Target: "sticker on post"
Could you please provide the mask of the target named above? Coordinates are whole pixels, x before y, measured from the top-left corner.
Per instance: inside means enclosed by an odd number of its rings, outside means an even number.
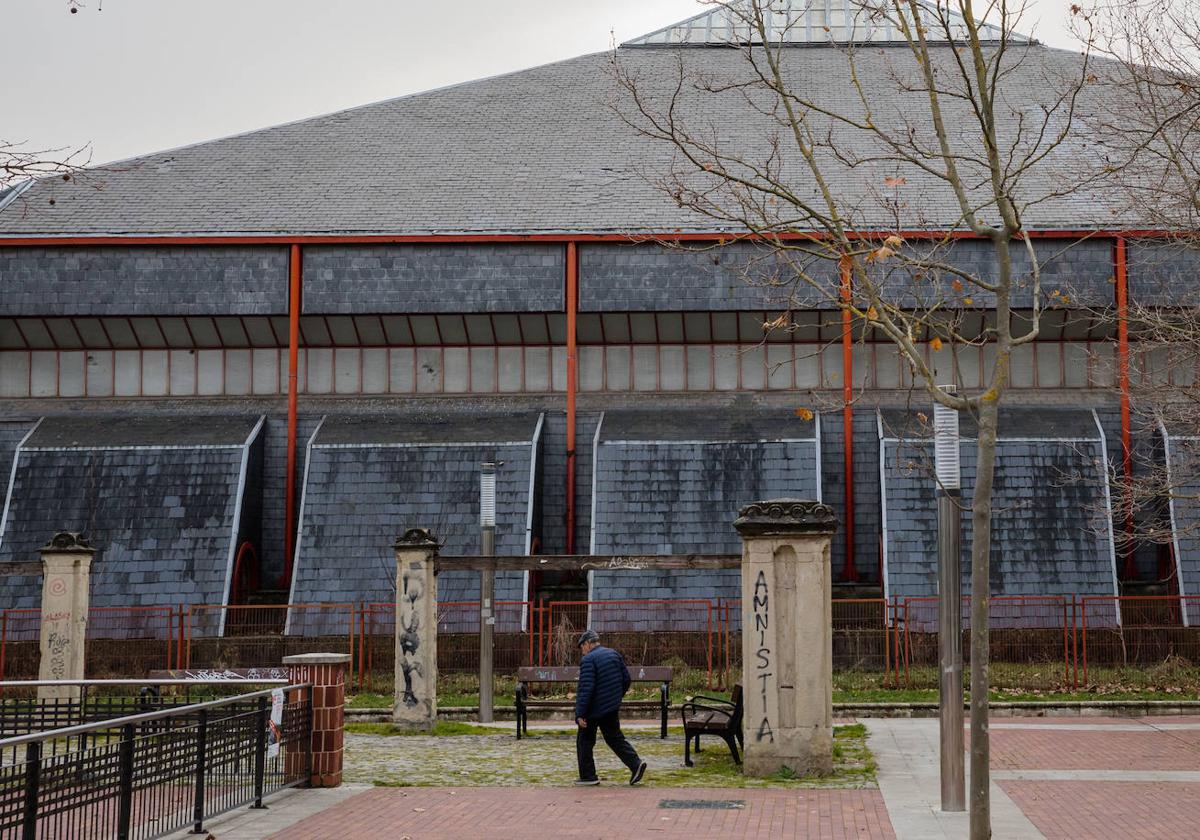
[[[284,700],[284,691],[281,687],[272,690],[271,698],[272,700],[270,716],[268,726],[268,735],[267,758],[274,758],[278,756],[282,737],[282,720]]]

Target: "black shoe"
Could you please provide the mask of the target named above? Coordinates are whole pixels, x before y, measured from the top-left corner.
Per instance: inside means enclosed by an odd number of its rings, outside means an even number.
[[[574,783],[575,786],[596,786],[600,784],[600,780],[597,778],[592,779],[577,779]]]
[[[639,763],[637,768],[632,771],[630,782],[631,786],[638,784],[642,779],[647,769],[647,764],[644,760]]]

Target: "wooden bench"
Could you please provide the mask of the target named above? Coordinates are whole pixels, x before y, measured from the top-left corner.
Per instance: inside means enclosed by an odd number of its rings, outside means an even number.
[[[696,751],[700,752],[700,738],[701,734],[718,736],[727,743],[736,764],[741,764],[738,748],[739,743],[744,748],[742,728],[743,710],[742,685],[734,685],[729,701],[701,695],[689,698],[681,707],[685,740],[685,766],[694,766],[690,754],[691,743],[694,737]]]
[[[528,708],[574,709],[574,702],[566,700],[530,700],[528,694],[529,685],[556,683],[578,683],[579,666],[546,667],[523,667],[518,669],[515,700],[517,723],[517,739],[528,733]],[[632,683],[651,682],[660,684],[660,700],[623,701],[622,709],[656,709],[660,712],[661,726],[661,738],[667,738],[667,727],[670,689],[673,673],[672,667],[656,666],[628,667]]]

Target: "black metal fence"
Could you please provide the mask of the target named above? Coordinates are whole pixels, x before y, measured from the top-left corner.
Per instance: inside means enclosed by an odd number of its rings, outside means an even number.
[[[261,806],[264,795],[309,781],[311,764],[311,685],[285,687],[279,725],[271,724],[272,693],[270,689],[0,739],[0,840],[149,840],[188,827],[200,833],[205,819],[246,804]],[[50,704],[45,723],[71,704],[61,702]]]

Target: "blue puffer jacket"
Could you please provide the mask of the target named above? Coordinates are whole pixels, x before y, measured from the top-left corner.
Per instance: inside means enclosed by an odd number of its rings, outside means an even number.
[[[630,675],[622,656],[615,650],[600,646],[590,652],[581,660],[575,710],[576,718],[600,718],[617,711],[625,694],[631,683]]]

